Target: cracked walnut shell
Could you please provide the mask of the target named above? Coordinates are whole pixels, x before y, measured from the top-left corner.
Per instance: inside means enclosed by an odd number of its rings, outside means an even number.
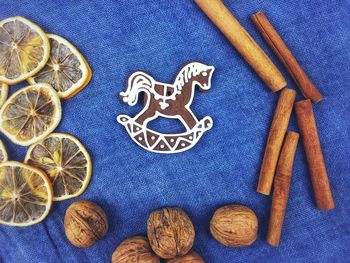
[[[69,206],[66,212],[64,220],[65,232],[68,239],[74,246],[81,248],[85,248],[95,244],[98,240],[102,239],[108,230],[108,220],[106,215],[102,208],[96,204],[92,202],[84,200],[85,201],[78,201]]]
[[[193,245],[195,235],[195,231],[192,222],[186,213],[181,208],[163,208],[163,209],[152,212],[148,220],[147,225],[148,236],[151,247],[156,254],[162,258],[169,259],[185,255],[189,252]]]
[[[112,263],[139,263],[137,262],[144,263],[159,263],[160,261],[159,257],[153,253],[150,246],[147,238],[142,236],[136,236],[125,240],[117,247],[112,256]]]
[[[219,242],[226,246],[235,247],[242,247],[251,245],[255,241],[257,237],[258,227],[258,220],[253,210],[247,207],[240,205],[228,205],[218,209],[215,213],[210,223],[210,230],[214,238]]]

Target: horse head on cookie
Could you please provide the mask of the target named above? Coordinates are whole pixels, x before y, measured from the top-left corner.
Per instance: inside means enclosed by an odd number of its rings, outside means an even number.
[[[170,118],[179,118],[188,131],[197,125],[198,120],[191,110],[190,106],[193,100],[195,87],[199,87],[200,91],[208,91],[211,87],[211,79],[215,68],[198,62],[192,62],[185,65],[180,71],[172,84],[168,84],[159,82],[149,75],[144,72],[139,71],[134,73],[129,77],[126,91],[120,93],[121,100],[131,106],[133,106],[137,103],[140,93],[144,91],[145,97],[145,106],[141,112],[135,116],[134,121],[139,124],[146,126],[148,122],[160,116]]]

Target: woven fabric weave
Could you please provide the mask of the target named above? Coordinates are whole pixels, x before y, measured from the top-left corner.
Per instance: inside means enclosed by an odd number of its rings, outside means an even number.
[[[63,119],[57,131],[71,133],[81,140],[91,154],[94,163],[92,181],[84,194],[78,198],[54,204],[51,212],[45,222],[26,228],[0,227],[0,262],[8,263],[27,262],[110,262],[112,253],[118,244],[127,237],[146,234],[146,221],[151,211],[166,206],[179,206],[187,212],[193,221],[196,232],[194,249],[209,263],[253,262],[348,262],[350,255],[350,139],[350,73],[350,2],[334,0],[323,1],[315,0],[236,1],[226,0],[226,4],[287,77],[286,72],[259,34],[248,16],[259,10],[264,11],[325,98],[322,102],[313,106],[336,205],[336,210],[324,212],[316,208],[308,169],[302,143],[298,146],[289,200],[280,248],[272,248],[265,242],[271,199],[255,192],[259,171],[268,132],[278,96],[268,89],[223,36],[191,0],[104,0],[100,1],[76,0],[57,1],[51,0],[1,0],[0,19],[17,15],[25,16],[37,23],[48,33],[55,33],[68,39],[84,54],[93,71],[93,77],[89,85],[75,97],[63,102]],[[196,92],[192,109],[198,118],[211,115],[215,126],[206,133],[194,148],[181,154],[164,155],[148,152],[136,145],[116,120],[117,114],[124,113],[134,116],[142,106],[130,107],[118,101],[118,93],[124,90],[128,76],[136,70],[144,70],[161,82],[171,83],[182,65],[193,60],[215,66],[211,91],[206,93]],[[251,247],[237,249],[224,247],[212,238],[209,231],[209,222],[215,210],[221,206],[230,203],[244,204],[255,210],[259,219],[259,238]],[[94,201],[104,208],[110,221],[110,229],[105,238],[89,249],[76,249],[65,238],[63,222],[65,211],[72,202],[82,199]],[[162,119],[151,124],[151,128],[164,132],[179,132],[183,129],[179,122]],[[2,135],[11,159],[22,161],[27,148],[15,146]],[[297,130],[296,120],[294,112],[288,129]],[[295,88],[295,83],[288,77],[288,87]],[[26,83],[11,88],[12,93]],[[302,98],[298,89],[298,99]]]

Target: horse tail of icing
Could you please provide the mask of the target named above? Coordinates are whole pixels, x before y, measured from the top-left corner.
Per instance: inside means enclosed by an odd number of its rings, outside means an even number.
[[[121,98],[124,103],[128,103],[130,106],[134,106],[137,103],[138,99],[138,94],[142,91],[148,91],[153,87],[155,82],[153,78],[147,74],[143,72],[135,72],[129,77],[128,82],[127,88],[125,92],[121,92],[120,95]]]

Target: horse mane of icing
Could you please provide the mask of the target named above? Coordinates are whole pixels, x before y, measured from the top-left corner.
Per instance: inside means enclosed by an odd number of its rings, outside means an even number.
[[[199,75],[204,71],[208,70],[209,68],[208,66],[198,62],[193,62],[187,65],[183,68],[181,70],[178,74],[175,80],[174,85],[178,90],[181,90],[184,86],[187,83],[194,77],[198,76]]]

